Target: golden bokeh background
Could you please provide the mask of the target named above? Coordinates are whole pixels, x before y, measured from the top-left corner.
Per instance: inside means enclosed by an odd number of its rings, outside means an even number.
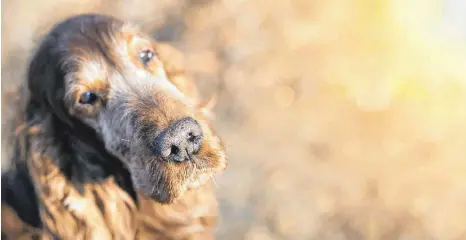
[[[289,0],[281,1],[259,0],[65,0],[56,1],[2,0],[2,169],[8,166],[7,128],[6,123],[15,110],[8,107],[8,102],[14,99],[17,84],[24,79],[27,60],[40,37],[56,22],[73,14],[88,12],[106,13],[140,24],[157,39],[170,42],[184,52],[187,72],[195,78],[205,96],[219,94],[215,123],[229,150],[229,168],[217,181],[221,212],[221,219],[217,232],[218,239],[270,240],[275,239],[333,239],[337,240],[428,239],[457,240],[466,238],[466,0]]]

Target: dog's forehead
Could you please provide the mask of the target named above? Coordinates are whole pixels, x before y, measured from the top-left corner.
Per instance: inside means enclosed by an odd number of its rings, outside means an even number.
[[[89,83],[97,81],[104,81],[116,73],[123,74],[127,72],[127,68],[131,65],[137,50],[131,44],[131,38],[144,39],[150,43],[152,40],[141,34],[137,28],[128,24],[116,28],[109,28],[97,29],[91,32],[83,30],[75,37],[69,39],[67,53],[63,61],[65,66],[73,66],[71,73],[70,81],[76,81],[84,83]]]

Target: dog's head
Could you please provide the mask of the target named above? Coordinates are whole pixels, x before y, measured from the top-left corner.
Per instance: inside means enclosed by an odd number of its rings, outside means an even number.
[[[92,130],[105,147],[106,151],[122,161],[129,169],[135,188],[158,201],[165,203],[170,202],[179,197],[188,189],[197,187],[209,179],[217,172],[224,169],[226,165],[225,153],[221,142],[212,129],[203,110],[190,96],[190,92],[184,88],[182,82],[173,81],[167,75],[163,59],[159,54],[159,44],[135,27],[108,16],[96,15],[80,15],[69,19],[57,25],[47,36],[32,59],[29,71],[29,88],[33,97],[40,99],[41,105],[63,122],[77,121]]]

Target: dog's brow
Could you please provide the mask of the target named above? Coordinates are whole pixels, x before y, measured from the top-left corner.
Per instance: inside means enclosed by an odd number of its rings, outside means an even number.
[[[95,60],[91,61],[87,61],[80,63],[81,65],[80,74],[79,72],[80,77],[79,81],[84,81],[88,83],[91,82],[98,80],[102,80],[106,78],[107,77],[107,73],[106,64],[101,61]]]
[[[103,46],[101,44],[97,44],[97,47],[105,61],[112,67],[116,69],[117,68],[117,64],[115,60],[109,55],[111,54],[111,50],[110,48],[114,46],[106,46],[109,48],[107,49]],[[108,44],[112,44],[111,41],[110,43],[106,43]]]

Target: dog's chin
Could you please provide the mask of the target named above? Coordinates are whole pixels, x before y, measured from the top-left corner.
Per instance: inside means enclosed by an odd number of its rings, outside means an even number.
[[[193,179],[187,182],[186,187],[186,189],[187,191],[192,190],[199,188],[208,182],[208,181],[213,179],[213,174],[211,173],[204,173],[200,174]]]
[[[200,188],[213,178],[213,175],[210,173],[202,173],[191,177],[183,182],[179,182],[178,184],[171,183],[167,183],[166,185],[157,187],[158,183],[146,184],[142,184],[135,183],[137,189],[138,189],[145,195],[150,197],[154,200],[160,203],[165,204],[170,204],[183,197],[186,192],[194,190]],[[154,186],[151,188],[146,187],[151,185]],[[166,181],[169,182],[169,179]]]
[[[134,186],[140,192],[158,202],[164,204],[170,204],[183,197],[186,192],[200,188],[213,179],[214,175],[221,173],[226,167],[225,161],[222,159],[216,163],[223,163],[211,168],[201,168],[196,163],[197,161],[182,163],[171,163],[156,161],[157,164],[151,167],[139,166],[133,162],[132,167],[130,165],[130,170]]]

